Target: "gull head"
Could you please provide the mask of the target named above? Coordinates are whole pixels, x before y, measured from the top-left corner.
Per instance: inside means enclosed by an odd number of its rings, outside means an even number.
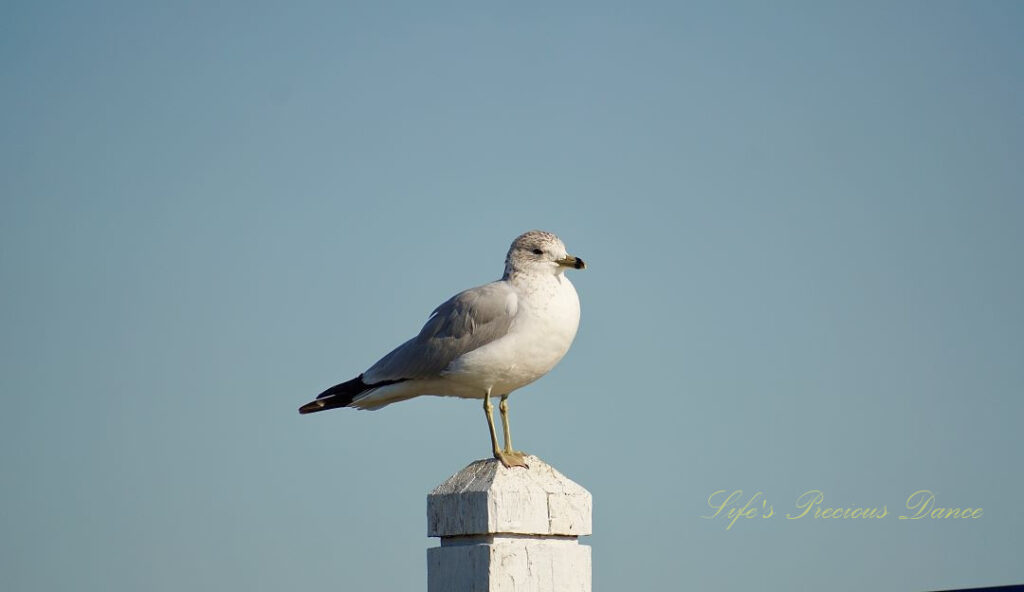
[[[585,269],[586,265],[583,260],[568,254],[564,244],[557,236],[552,233],[535,230],[520,235],[513,241],[506,257],[505,276],[509,277],[520,273],[548,273],[554,275],[562,274],[567,269]]]

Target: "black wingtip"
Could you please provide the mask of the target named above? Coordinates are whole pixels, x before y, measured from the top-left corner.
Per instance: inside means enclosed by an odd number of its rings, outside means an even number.
[[[370,384],[366,384],[363,380],[363,375],[361,374],[356,378],[329,388],[321,393],[315,400],[304,405],[299,408],[299,414],[307,414],[336,408],[349,406],[356,397],[370,390],[381,387],[402,382],[407,379],[385,380]]]
[[[299,414],[306,414],[313,413],[319,411],[325,410],[324,400],[315,400],[304,405],[299,408]]]
[[[359,377],[331,387],[319,394],[316,399],[300,407],[298,412],[302,415],[346,406],[350,404],[355,396],[366,390],[367,387],[362,380],[362,374]]]

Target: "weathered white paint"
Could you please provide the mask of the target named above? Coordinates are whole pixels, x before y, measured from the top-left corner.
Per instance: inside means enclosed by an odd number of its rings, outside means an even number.
[[[591,555],[589,546],[578,544],[577,536],[591,534],[591,494],[536,457],[528,456],[529,469],[504,467],[495,459],[476,461],[451,477],[428,495],[428,535],[441,537],[441,546],[428,549],[428,592],[500,591],[505,592],[591,592]]]

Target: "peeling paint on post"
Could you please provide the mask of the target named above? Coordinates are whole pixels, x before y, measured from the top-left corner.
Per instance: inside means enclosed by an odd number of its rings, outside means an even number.
[[[579,544],[578,537],[591,534],[592,499],[589,492],[534,456],[528,456],[529,469],[504,467],[495,459],[476,461],[448,479],[429,494],[427,500],[428,536],[441,538],[440,546],[428,549],[428,592],[591,592],[591,551],[589,546]]]

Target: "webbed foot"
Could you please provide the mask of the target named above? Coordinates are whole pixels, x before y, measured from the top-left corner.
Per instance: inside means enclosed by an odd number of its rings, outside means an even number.
[[[508,450],[497,450],[494,455],[506,468],[518,467],[529,468],[529,465],[525,462],[526,454],[520,451]]]

